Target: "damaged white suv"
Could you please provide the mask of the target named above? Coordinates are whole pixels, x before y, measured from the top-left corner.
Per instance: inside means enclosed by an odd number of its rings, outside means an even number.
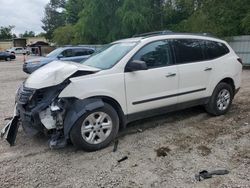
[[[207,111],[214,115],[221,115],[226,113],[229,109],[233,99],[240,87],[241,80],[242,64],[240,59],[226,42],[213,37],[195,34],[164,33],[159,32],[114,42],[106,46],[100,51],[81,64],[66,62],[54,62],[39,69],[32,74],[17,91],[15,113],[13,118],[2,131],[3,136],[6,132],[6,137],[10,145],[14,145],[19,123],[21,123],[24,131],[31,136],[44,131],[51,135],[50,148],[64,147],[69,139],[76,147],[89,151],[93,151],[106,147],[116,136],[119,129],[123,128],[131,121],[197,105],[204,105]]]

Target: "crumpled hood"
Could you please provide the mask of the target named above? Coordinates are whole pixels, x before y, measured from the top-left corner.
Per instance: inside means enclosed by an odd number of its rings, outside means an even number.
[[[101,70],[99,69],[83,65],[77,63],[66,61],[54,61],[42,67],[31,74],[25,82],[25,87],[36,89],[39,89],[52,86],[57,85],[61,83],[69,77],[78,71],[95,72],[97,72]]]

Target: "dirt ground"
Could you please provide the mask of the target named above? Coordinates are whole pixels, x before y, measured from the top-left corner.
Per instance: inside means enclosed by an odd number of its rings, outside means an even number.
[[[152,118],[132,123],[126,130],[120,133],[117,152],[112,152],[114,143],[100,151],[90,153],[82,151],[76,151],[72,145],[60,150],[49,150],[46,136],[28,138],[20,128],[15,147],[10,147],[5,140],[0,140],[0,187],[106,187],[165,187],[169,188],[178,187],[216,188],[237,187],[250,187],[250,70],[244,70],[242,88],[236,97],[229,113],[224,116],[212,117],[206,113],[202,107],[197,107]],[[8,122],[4,119],[11,116],[13,112],[15,92],[20,83],[27,77],[22,71],[22,56],[16,61],[8,62],[0,61],[0,129]],[[226,169],[230,171],[229,175],[218,176],[199,182],[195,181],[194,175],[202,170],[215,170],[217,169]],[[129,158],[119,164],[117,161],[125,156]]]

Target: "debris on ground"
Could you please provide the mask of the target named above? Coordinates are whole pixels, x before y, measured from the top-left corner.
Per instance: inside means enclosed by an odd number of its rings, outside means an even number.
[[[143,133],[143,130],[139,128],[139,129],[136,130],[141,133],[142,131]]]
[[[122,162],[128,159],[127,155],[126,157],[125,155],[124,157],[118,160],[118,163]]]
[[[5,120],[3,121],[7,121],[8,119],[8,121],[12,119],[14,117],[8,117],[3,119]]]
[[[157,154],[157,157],[163,157],[167,156],[167,154],[172,150],[168,148],[170,147],[161,147],[159,148],[156,150],[155,150]]]
[[[224,175],[229,174],[229,171],[227,170],[217,170],[209,172],[206,170],[202,170],[204,171],[198,172],[200,173],[195,175],[195,179],[198,181],[201,181],[205,179],[209,179],[213,177],[213,175]]]
[[[117,150],[118,145],[119,141],[120,140],[115,140],[113,150],[113,152],[116,152]]]

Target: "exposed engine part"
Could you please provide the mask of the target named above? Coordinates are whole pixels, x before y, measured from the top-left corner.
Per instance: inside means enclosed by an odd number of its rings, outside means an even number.
[[[56,118],[52,116],[51,108],[47,108],[46,110],[40,112],[39,115],[40,119],[42,123],[48,130],[55,129],[56,127]]]

